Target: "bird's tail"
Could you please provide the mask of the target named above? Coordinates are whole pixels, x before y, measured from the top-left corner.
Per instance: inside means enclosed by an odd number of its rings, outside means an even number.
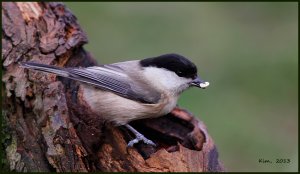
[[[62,68],[54,66],[42,64],[31,62],[19,62],[20,66],[24,68],[36,70],[44,72],[53,73],[59,76],[65,77],[69,77],[70,75],[68,71],[64,68]]]

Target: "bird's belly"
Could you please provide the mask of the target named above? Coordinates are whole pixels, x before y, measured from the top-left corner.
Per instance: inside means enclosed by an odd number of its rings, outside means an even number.
[[[165,99],[157,104],[145,104],[128,99],[117,95],[111,92],[101,90],[97,90],[93,89],[94,87],[85,85],[80,87],[80,92],[82,92],[83,98],[92,110],[93,112],[102,117],[106,120],[114,123],[118,125],[122,125],[134,120],[146,118],[152,118],[161,116],[166,114],[170,112],[176,105],[176,101],[168,101]]]

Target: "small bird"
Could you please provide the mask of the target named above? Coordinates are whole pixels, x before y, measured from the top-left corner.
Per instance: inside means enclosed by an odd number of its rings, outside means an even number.
[[[54,74],[81,82],[80,85],[84,99],[94,113],[101,115],[107,122],[112,122],[117,126],[124,125],[135,134],[136,138],[129,142],[127,146],[132,146],[140,141],[155,146],[155,143],[144,136],[128,124],[130,121],[147,118],[152,118],[162,116],[169,113],[176,106],[178,98],[182,92],[192,86],[203,88],[209,87],[209,82],[204,81],[199,78],[197,74],[197,67],[189,60],[183,56],[176,54],[165,54],[155,57],[147,58],[140,60],[135,60],[82,68],[81,67],[65,68],[50,65],[40,64],[32,62],[20,62],[21,67]]]

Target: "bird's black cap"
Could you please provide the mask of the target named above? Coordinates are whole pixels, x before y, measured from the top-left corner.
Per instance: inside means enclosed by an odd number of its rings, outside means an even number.
[[[197,77],[197,68],[194,63],[193,63],[185,57],[178,54],[165,54],[157,57],[147,58],[140,61],[141,66],[144,67],[153,67],[164,68],[169,70],[175,72],[178,76],[187,78],[191,78],[193,79]]]

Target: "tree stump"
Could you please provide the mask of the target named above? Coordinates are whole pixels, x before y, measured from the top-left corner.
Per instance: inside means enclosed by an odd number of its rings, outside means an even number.
[[[218,153],[212,139],[207,132],[204,124],[187,111],[178,107],[169,114],[159,118],[134,121],[130,124],[159,146],[154,147],[140,143],[131,148],[127,147],[127,143],[133,138],[132,134],[122,127],[115,127],[102,120],[100,115],[93,114],[85,104],[81,97],[78,83],[68,79],[56,77],[55,75],[26,70],[19,67],[18,61],[33,61],[45,64],[52,64],[62,67],[87,66],[98,65],[94,58],[82,48],[83,44],[87,43],[87,38],[77,22],[76,18],[62,3],[12,2],[2,2],[2,88],[3,108],[2,113],[3,117],[2,124],[2,148],[5,152],[4,169],[12,171],[54,171],[58,172],[123,171],[153,172],[220,171],[225,171],[218,158]]]

